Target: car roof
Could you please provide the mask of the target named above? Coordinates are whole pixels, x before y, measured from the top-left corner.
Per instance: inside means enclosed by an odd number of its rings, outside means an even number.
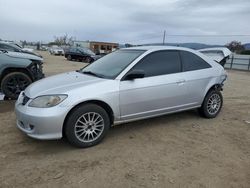
[[[178,50],[187,51],[197,55],[207,62],[211,65],[213,65],[213,62],[211,62],[211,58],[206,55],[202,54],[200,51],[191,49],[189,48],[174,46],[165,46],[161,45],[163,46],[139,46],[135,47],[123,48],[120,50],[143,50],[147,52],[145,53],[149,53],[162,50]]]
[[[122,49],[137,50],[145,50],[149,51],[148,50],[152,51],[163,50],[182,50],[191,51],[195,51],[189,48],[182,47],[172,46],[167,46],[163,45],[165,46],[161,45],[163,46],[140,46],[134,47],[124,48]]]
[[[135,47],[123,48],[120,50],[142,50],[149,51],[154,52],[152,51],[167,50],[180,50],[192,52],[197,54],[197,51],[189,48],[174,46],[139,46]]]

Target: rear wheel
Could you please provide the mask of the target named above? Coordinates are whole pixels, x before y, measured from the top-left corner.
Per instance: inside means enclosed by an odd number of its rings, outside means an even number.
[[[83,148],[93,146],[99,143],[104,137],[109,129],[110,125],[110,122],[109,117],[106,111],[101,107],[97,105],[93,104],[87,104],[79,107],[74,110],[69,116],[66,122],[64,132],[69,142],[70,143],[75,146]]]
[[[223,103],[223,98],[221,92],[218,90],[212,90],[208,92],[205,98],[201,107],[200,109],[199,107],[199,111],[202,116],[208,118],[215,118],[219,113],[222,107]]]
[[[71,55],[68,55],[67,58],[67,60],[71,61],[72,59]]]
[[[20,72],[14,72],[10,73],[5,76],[4,77],[2,81],[1,86],[2,91],[7,98],[16,99],[17,99],[21,91],[25,90],[26,87],[32,83],[32,81],[28,75],[24,73]]]

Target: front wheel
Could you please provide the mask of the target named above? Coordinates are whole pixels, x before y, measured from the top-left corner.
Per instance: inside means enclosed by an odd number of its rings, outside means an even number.
[[[219,113],[222,107],[223,103],[223,98],[221,92],[217,90],[212,90],[208,92],[204,100],[202,105],[199,109],[200,114],[204,117],[209,118],[215,118]]]
[[[32,81],[28,75],[24,73],[20,72],[14,72],[7,74],[2,80],[1,87],[2,91],[7,98],[16,99],[17,99],[21,91],[25,90],[26,87],[32,83]]]
[[[64,132],[70,144],[74,146],[83,148],[93,146],[99,143],[104,137],[109,129],[110,125],[110,120],[108,115],[106,111],[101,107],[97,105],[93,104],[87,104],[76,108],[69,116],[66,122]]]

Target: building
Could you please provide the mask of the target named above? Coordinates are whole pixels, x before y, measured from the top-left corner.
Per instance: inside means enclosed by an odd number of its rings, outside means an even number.
[[[89,41],[73,41],[73,46],[78,47],[83,47],[91,49],[94,53],[99,54],[105,53],[106,54],[116,50],[117,48],[118,50],[119,44],[117,43],[105,42]]]

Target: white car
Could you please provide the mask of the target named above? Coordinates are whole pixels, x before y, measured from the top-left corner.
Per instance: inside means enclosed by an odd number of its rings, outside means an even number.
[[[50,50],[50,54],[55,55],[63,55],[64,57],[64,50],[60,47],[51,47]]]
[[[185,48],[175,47],[148,46],[123,49],[111,53],[99,59],[82,69],[49,77],[36,82],[28,87],[24,92],[20,94],[15,106],[17,118],[17,125],[19,129],[29,136],[38,139],[58,139],[65,136],[71,144],[80,147],[87,147],[92,146],[100,142],[104,137],[112,125],[183,111],[198,108],[201,115],[207,118],[215,118],[219,113],[223,104],[223,98],[221,92],[223,84],[227,77],[224,68],[213,60],[197,51]]]

